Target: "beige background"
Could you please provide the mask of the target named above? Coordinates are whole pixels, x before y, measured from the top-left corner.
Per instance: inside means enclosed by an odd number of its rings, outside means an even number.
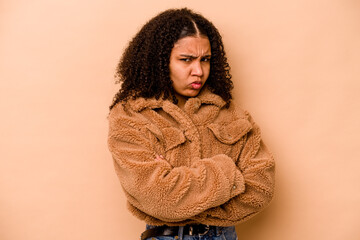
[[[11,1],[2,0],[0,7],[0,240],[101,239],[114,240],[137,239],[145,225],[127,212],[123,193],[114,171],[106,143],[108,106],[118,86],[113,84],[115,66],[127,43],[145,22],[159,12],[168,8],[188,6],[200,12],[213,21],[222,33],[232,70],[236,101],[250,111],[262,128],[264,139],[277,157],[277,189],[275,199],[267,210],[237,228],[240,240],[289,240],[306,239],[351,240],[360,239],[360,146],[359,141],[360,103],[360,2],[355,0],[301,0],[215,1],[201,0],[195,1],[155,0],[149,1],[53,0]]]

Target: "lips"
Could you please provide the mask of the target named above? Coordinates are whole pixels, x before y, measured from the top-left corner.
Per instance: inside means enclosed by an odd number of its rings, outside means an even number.
[[[197,81],[192,83],[191,82],[191,86],[193,89],[197,89],[196,90],[201,88],[202,84],[201,81]]]

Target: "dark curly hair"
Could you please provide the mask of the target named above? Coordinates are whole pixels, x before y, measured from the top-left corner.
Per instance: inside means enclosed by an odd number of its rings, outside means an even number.
[[[139,97],[159,99],[162,95],[164,99],[170,99],[177,105],[177,101],[170,77],[169,65],[171,52],[174,45],[177,41],[183,37],[201,35],[206,36],[209,40],[211,47],[210,73],[208,78],[206,84],[210,91],[220,96],[226,102],[228,106],[232,98],[231,92],[233,85],[229,71],[230,67],[227,61],[221,36],[213,24],[202,16],[186,8],[181,9],[170,9],[159,14],[146,23],[131,41],[124,52],[116,70],[116,77],[118,77],[118,82],[122,84],[120,90],[116,94],[110,107],[110,111],[117,103],[133,98],[134,99]]]

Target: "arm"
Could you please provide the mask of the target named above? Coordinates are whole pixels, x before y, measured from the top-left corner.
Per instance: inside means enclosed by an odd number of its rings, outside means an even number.
[[[264,144],[261,139],[259,127],[255,124],[249,114],[248,118],[253,127],[244,137],[246,141],[240,155],[237,165],[244,177],[245,181],[245,191],[231,199],[223,205],[208,210],[198,215],[193,219],[200,221],[204,221],[204,219],[210,219],[214,222],[218,221],[220,224],[224,221],[233,223],[234,224],[245,220],[260,212],[262,210],[269,204],[273,196],[274,191],[275,171],[275,165],[273,157]]]
[[[241,173],[231,158],[223,154],[217,155],[211,158],[199,159],[190,167],[172,167],[166,159],[157,158],[158,153],[153,150],[152,143],[145,126],[147,123],[134,113],[130,117],[119,107],[113,109],[109,117],[110,125],[108,142],[109,148],[114,160],[116,171],[129,201],[135,207],[149,215],[164,221],[173,222],[181,221],[192,217],[210,208],[223,204],[240,193],[244,190],[244,180]]]

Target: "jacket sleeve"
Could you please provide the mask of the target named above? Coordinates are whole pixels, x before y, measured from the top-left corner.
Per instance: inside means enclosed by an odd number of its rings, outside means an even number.
[[[144,127],[147,123],[141,119],[141,115],[137,113],[133,113],[129,115],[121,108],[117,106],[111,111],[109,118],[109,130],[108,143],[109,149],[112,154],[116,171],[127,198],[130,204],[149,215],[163,221],[172,222],[182,221],[190,218],[206,210],[223,204],[238,195],[244,191],[244,179],[239,169],[231,158],[223,154],[217,155],[211,158],[199,159],[190,167],[172,167],[167,160],[156,160],[156,153],[153,149],[151,140]]]
[[[247,114],[249,120],[252,125],[252,129],[244,136],[246,141],[240,155],[237,165],[244,177],[245,181],[245,191],[231,199],[221,206],[210,209],[200,214],[193,219],[197,220],[209,218],[214,222],[218,221],[219,225],[223,221],[231,222],[234,224],[244,221],[258,213],[266,207],[270,202],[274,193],[275,171],[275,163],[273,157],[261,139],[260,130],[258,126],[254,122],[249,114]]]

